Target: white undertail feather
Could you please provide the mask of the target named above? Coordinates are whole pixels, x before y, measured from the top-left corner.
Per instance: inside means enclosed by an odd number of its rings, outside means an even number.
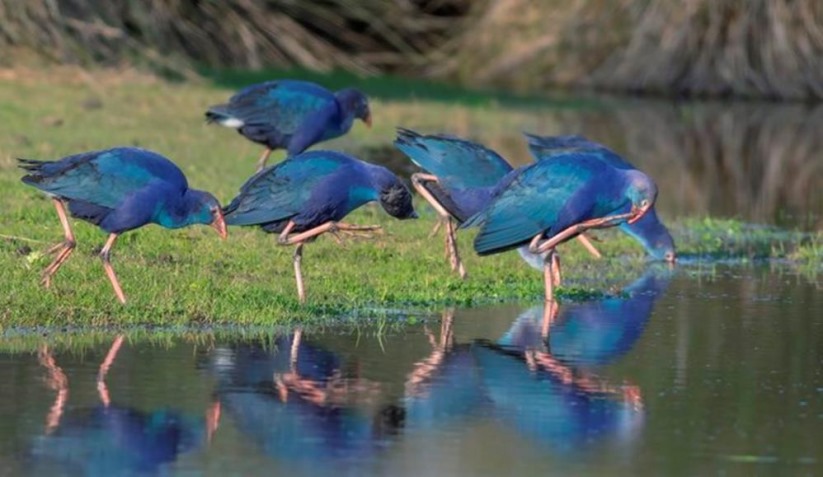
[[[240,128],[244,126],[244,122],[238,118],[232,117],[222,117],[224,118],[217,119],[216,122],[221,125],[229,128],[236,129]]]

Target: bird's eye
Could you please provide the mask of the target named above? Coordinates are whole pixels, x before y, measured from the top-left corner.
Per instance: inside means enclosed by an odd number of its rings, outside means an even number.
[[[647,199],[643,199],[640,204],[641,209],[642,208],[645,208],[649,206],[649,202]]]

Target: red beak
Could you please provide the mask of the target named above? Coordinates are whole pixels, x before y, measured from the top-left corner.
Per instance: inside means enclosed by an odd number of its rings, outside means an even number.
[[[628,224],[633,224],[639,220],[644,215],[648,212],[652,205],[650,202],[647,206],[641,208],[637,208],[633,206],[631,212],[633,215],[627,221]]]
[[[370,111],[363,119],[363,121],[370,129],[372,126],[372,119]]]
[[[216,209],[214,213],[214,219],[212,223],[211,222],[211,227],[215,229],[219,235],[223,240],[227,239],[227,227],[223,215],[222,211],[220,209]]]

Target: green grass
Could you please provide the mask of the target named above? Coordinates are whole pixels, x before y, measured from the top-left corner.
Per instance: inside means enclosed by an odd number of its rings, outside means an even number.
[[[0,120],[5,132],[0,137],[0,204],[3,218],[0,240],[0,286],[0,329],[10,330],[20,327],[75,328],[143,325],[192,326],[223,324],[256,325],[402,315],[449,305],[468,305],[515,300],[539,300],[542,295],[541,275],[523,264],[515,252],[480,259],[471,250],[472,231],[460,234],[460,246],[471,278],[463,282],[450,272],[444,259],[442,236],[427,238],[435,219],[429,207],[418,203],[423,219],[400,222],[387,217],[377,206],[367,206],[348,217],[351,223],[383,225],[385,233],[369,241],[349,241],[342,246],[325,237],[305,247],[303,268],[310,304],[302,306],[297,303],[291,260],[292,249],[276,246],[274,237],[252,228],[230,228],[229,240],[223,243],[209,227],[193,227],[173,232],[152,225],[124,235],[114,247],[113,263],[130,302],[123,307],[116,301],[96,255],[106,236],[90,224],[74,222],[79,246],[47,291],[38,284],[40,272],[50,259],[39,253],[61,238],[61,229],[51,203],[38,191],[22,184],[14,157],[51,159],[82,151],[121,145],[141,145],[165,154],[182,167],[193,187],[210,190],[223,201],[229,201],[252,170],[260,149],[228,129],[205,125],[201,114],[206,106],[225,100],[232,91],[204,84],[169,83],[141,76],[105,73],[78,76],[70,71],[56,70],[47,74],[27,76],[0,83]],[[528,111],[501,103],[457,104],[410,99],[401,101],[376,99],[373,104],[374,130],[355,125],[351,134],[326,145],[370,158],[374,151],[387,150],[397,125],[494,136],[502,131],[527,129],[532,123]],[[681,253],[706,256],[777,257],[800,261],[819,271],[821,245],[800,234],[724,221],[694,219],[672,224]],[[600,246],[606,255],[622,259],[594,261],[576,243],[562,247],[566,281],[560,297],[577,298],[613,291],[630,282],[644,267],[644,253],[634,241],[616,232],[604,231]]]

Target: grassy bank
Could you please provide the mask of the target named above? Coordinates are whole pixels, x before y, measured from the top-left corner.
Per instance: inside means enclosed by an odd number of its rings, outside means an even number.
[[[229,130],[205,125],[201,114],[206,106],[226,99],[232,91],[201,84],[171,84],[138,74],[82,73],[69,69],[44,73],[8,72],[0,84],[0,121],[5,127],[0,139],[1,270],[0,329],[27,326],[72,327],[149,324],[194,325],[229,323],[262,325],[315,318],[386,315],[397,309],[427,310],[448,304],[466,305],[518,299],[538,300],[543,290],[540,275],[524,265],[514,252],[480,259],[471,250],[472,231],[460,234],[460,245],[471,279],[462,282],[450,273],[444,259],[442,237],[427,238],[435,219],[427,205],[419,204],[422,220],[399,222],[389,218],[377,207],[365,207],[349,218],[352,223],[383,225],[385,233],[370,241],[349,241],[341,246],[328,237],[306,246],[303,270],[310,300],[306,307],[297,303],[289,248],[275,246],[274,238],[255,229],[231,228],[228,242],[222,242],[207,226],[170,231],[152,225],[123,236],[114,249],[113,262],[130,303],[123,307],[117,303],[96,254],[106,236],[90,224],[74,222],[79,248],[58,274],[50,291],[39,287],[39,273],[50,261],[41,252],[61,238],[61,229],[52,205],[41,193],[20,183],[15,158],[53,159],[77,152],[119,145],[137,145],[159,151],[181,166],[193,187],[210,190],[224,202],[230,200],[251,171],[260,149]],[[492,135],[503,130],[542,130],[524,110],[501,103],[452,104],[439,101],[378,99],[373,103],[374,130],[358,125],[349,136],[326,145],[371,159],[391,143],[396,125],[476,136]],[[747,258],[782,257],[818,271],[821,241],[803,235],[727,221],[688,219],[671,224],[682,255]],[[587,296],[613,290],[631,281],[645,267],[643,251],[630,239],[615,232],[602,232],[602,251],[614,259],[595,261],[574,243],[562,250],[567,282],[560,296]]]

